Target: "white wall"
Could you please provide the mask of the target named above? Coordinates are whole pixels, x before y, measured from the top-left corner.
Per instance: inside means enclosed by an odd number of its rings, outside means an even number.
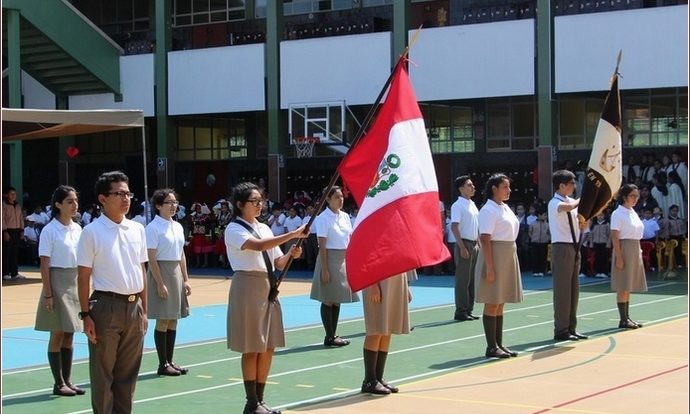
[[[188,51],[170,52],[168,62],[169,67],[168,92],[170,115],[215,113],[224,112],[260,111],[265,109],[264,66],[264,44],[259,44],[200,49]]]
[[[154,95],[154,79],[153,54],[143,54],[141,55],[124,56],[120,58],[120,73],[122,102],[115,102],[113,93],[86,95],[77,95],[69,97],[69,109],[138,109],[143,110],[145,116],[155,116]]]
[[[295,40],[281,42],[281,108],[288,108],[289,104],[345,100],[347,105],[369,104],[374,102],[390,73],[391,67],[391,32],[384,32],[313,39]]]
[[[56,100],[55,99],[55,95],[32,77],[22,70],[22,93],[24,97],[24,103],[23,101],[24,108],[37,109],[55,109]]]
[[[619,83],[621,89],[657,88],[666,87],[688,87],[688,5],[651,8],[556,17],[555,22],[555,63],[556,73],[555,92],[576,92],[608,89],[610,78],[615,68],[618,51],[622,49],[623,56],[619,71],[622,76]]]
[[[530,95],[534,93],[534,50],[535,40],[533,19],[425,29],[420,34],[410,53],[411,60],[410,71],[411,77],[418,99],[424,101],[520,95]],[[410,30],[408,38],[412,39],[414,32]]]

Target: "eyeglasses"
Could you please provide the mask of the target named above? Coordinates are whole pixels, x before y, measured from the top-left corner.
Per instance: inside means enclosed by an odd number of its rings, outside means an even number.
[[[263,199],[250,199],[246,201],[256,207],[261,205],[263,203]]]
[[[111,192],[107,193],[110,195],[114,195],[122,199],[128,198],[129,199],[134,198],[134,193],[125,191],[118,191],[116,192]]]
[[[161,204],[175,206],[179,205],[179,202],[177,201],[165,201]]]

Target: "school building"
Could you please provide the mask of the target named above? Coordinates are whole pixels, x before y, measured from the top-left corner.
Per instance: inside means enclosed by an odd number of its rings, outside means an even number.
[[[688,4],[682,0],[78,0],[3,0],[3,107],[51,109],[141,109],[145,112],[145,156],[139,130],[128,130],[3,144],[3,184],[45,199],[58,184],[66,182],[77,187],[88,202],[97,173],[121,168],[132,177],[131,188],[142,199],[145,160],[150,193],[157,187],[174,186],[187,206],[195,200],[212,202],[227,195],[236,181],[265,179],[273,200],[284,200],[300,189],[316,194],[327,183],[375,101],[400,53],[411,42],[409,71],[424,116],[443,200],[448,204],[457,196],[452,186],[454,176],[470,172],[479,184],[489,172],[507,172],[513,179],[514,198],[551,197],[550,174],[567,160],[586,162],[619,51],[623,124],[624,164],[630,155],[654,154],[659,158],[676,149],[688,150]]]

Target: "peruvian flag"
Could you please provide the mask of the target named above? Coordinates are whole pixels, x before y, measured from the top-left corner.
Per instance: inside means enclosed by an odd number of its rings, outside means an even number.
[[[360,208],[346,253],[346,271],[351,290],[358,291],[388,277],[421,267],[433,265],[447,260],[451,257],[444,243],[439,207],[438,187],[424,123],[405,65],[399,61],[387,97],[370,129],[345,157],[338,168],[345,185]]]

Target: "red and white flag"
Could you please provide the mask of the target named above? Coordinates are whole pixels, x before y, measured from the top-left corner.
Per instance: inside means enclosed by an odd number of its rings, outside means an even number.
[[[397,67],[385,102],[382,106],[371,129],[345,157],[338,168],[346,188],[360,207],[346,254],[346,270],[350,286],[353,291],[358,291],[388,277],[421,267],[433,265],[448,260],[450,254],[444,243],[439,207],[438,187],[424,122],[405,66],[401,63]]]

